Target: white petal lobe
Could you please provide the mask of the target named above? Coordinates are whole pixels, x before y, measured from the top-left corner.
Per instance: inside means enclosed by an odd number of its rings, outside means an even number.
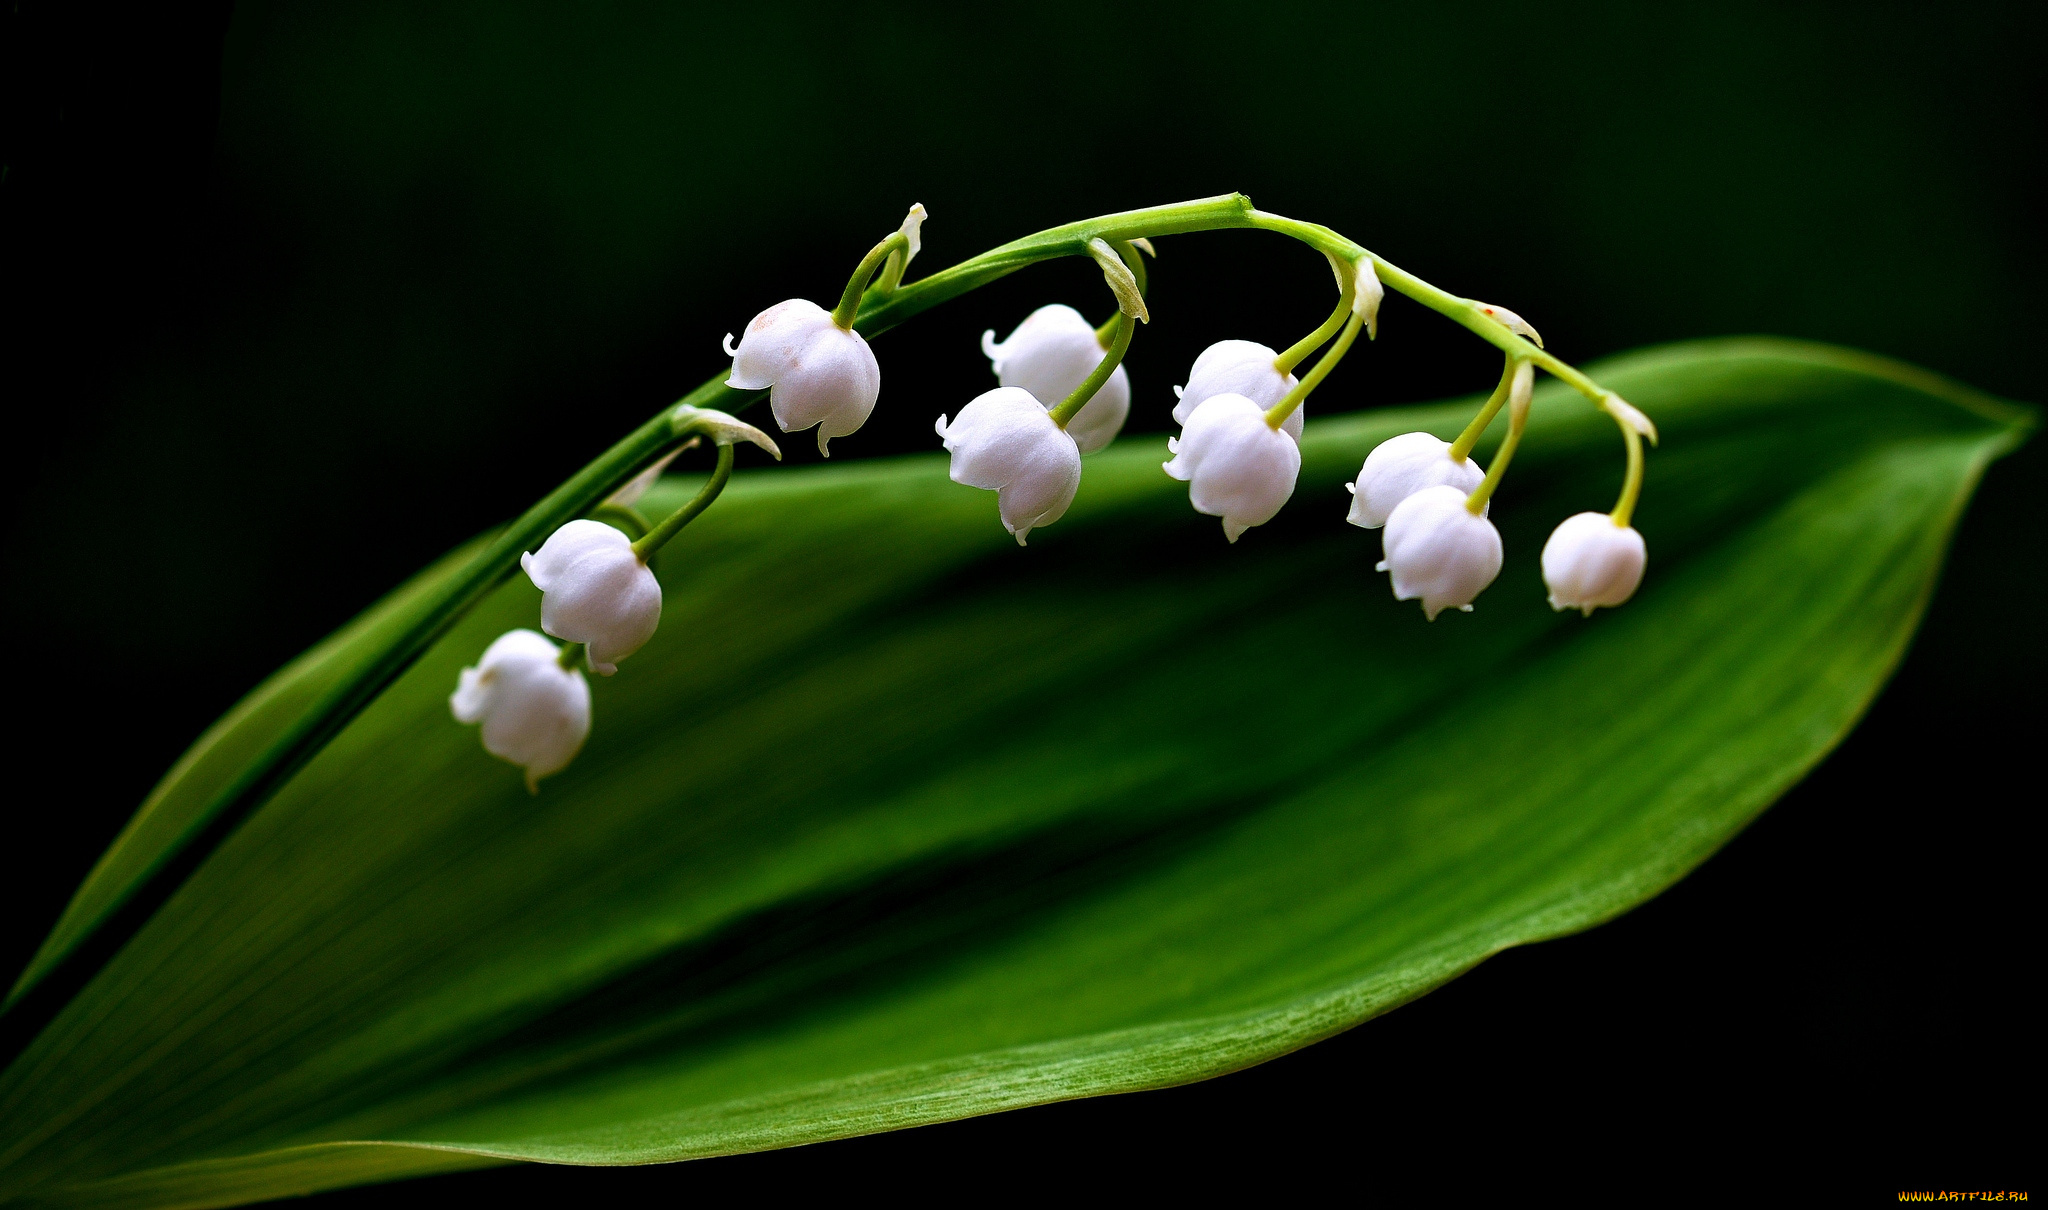
[[[1300,468],[1299,444],[1283,431],[1273,429],[1266,423],[1264,407],[1240,394],[1228,393],[1211,397],[1193,410],[1178,441],[1169,444],[1176,457],[1162,465],[1167,474],[1190,484],[1190,502],[1198,512],[1222,518],[1226,538],[1234,543],[1246,529],[1269,521],[1291,496]]]
[[[1610,514],[1585,512],[1567,519],[1556,528],[1543,549],[1541,563],[1552,609],[1578,608],[1588,617],[1596,607],[1614,607],[1625,603],[1638,588],[1647,562],[1646,543],[1635,528],[1615,525]]]
[[[1367,456],[1357,480],[1351,485],[1354,493],[1347,521],[1364,528],[1383,527],[1394,509],[1407,497],[1424,488],[1448,484],[1469,494],[1484,479],[1484,469],[1471,457],[1456,463],[1449,458],[1450,444],[1428,433],[1414,432],[1395,437],[1381,443]]]
[[[1298,383],[1293,374],[1282,375],[1274,365],[1278,353],[1261,343],[1241,340],[1224,340],[1211,345],[1196,358],[1172,415],[1176,422],[1185,425],[1196,409],[1210,398],[1224,394],[1241,395],[1263,408],[1271,408]],[[1302,429],[1305,407],[1297,407],[1283,424],[1283,431],[1298,441]]]
[[[1402,501],[1388,518],[1383,535],[1384,568],[1391,573],[1394,596],[1400,601],[1420,598],[1426,615],[1431,621],[1445,608],[1463,609],[1495,579],[1502,565],[1503,551],[1499,534],[1488,518],[1473,515],[1466,507],[1467,492],[1447,484],[1418,490]]]
[[[863,336],[832,324],[829,312],[805,299],[781,302],[756,316],[749,324],[736,349],[728,385],[740,389],[770,389],[770,408],[782,431],[793,432],[817,426],[820,449],[829,455],[828,440],[857,431],[871,414],[879,393],[879,365]]]
[[[1077,492],[1081,474],[1080,451],[1073,437],[1054,423],[1046,408],[1027,390],[1004,386],[973,399],[949,424],[943,414],[935,427],[951,457],[949,474],[956,483],[998,492],[999,518],[1022,546],[1033,528],[1051,524],[1064,514]]]
[[[658,627],[662,601],[661,589],[654,575],[631,549],[630,539],[616,528],[591,520],[574,520],[557,530],[539,550],[522,556],[522,566],[542,593],[542,628],[549,634],[568,641],[587,643],[592,667],[605,676],[616,672],[616,664],[642,647]]]
[[[450,699],[451,711],[460,723],[482,725],[481,742],[489,753],[525,768],[528,789],[537,789],[537,781],[566,767],[581,748],[589,732],[591,717],[589,686],[580,671],[560,667],[558,647],[532,630],[516,629],[494,641],[475,666],[461,669],[457,689]]]
[[[1002,386],[1026,389],[1048,410],[1063,402],[1097,367],[1106,353],[1086,319],[1074,308],[1054,303],[1032,312],[1003,342],[994,342],[992,331],[983,336],[983,347]],[[1096,394],[1066,426],[1084,456],[1107,446],[1120,431],[1129,413],[1131,386],[1125,368],[1119,364]]]

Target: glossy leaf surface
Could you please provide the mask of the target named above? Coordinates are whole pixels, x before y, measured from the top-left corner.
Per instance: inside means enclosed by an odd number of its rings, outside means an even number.
[[[642,1163],[778,1146],[1215,1075],[1296,1049],[1423,993],[1503,948],[1595,925],[1658,893],[1733,835],[1840,740],[1896,664],[1931,589],[1949,533],[1982,467],[2020,437],[2026,414],[1892,362],[1816,346],[1746,340],[1658,349],[1598,366],[1599,377],[1654,416],[1663,434],[1636,523],[1650,541],[1650,574],[1634,603],[1587,620],[1546,607],[1536,554],[1557,520],[1611,503],[1622,465],[1615,428],[1573,395],[1539,394],[1529,435],[1494,506],[1508,562],[1474,613],[1427,623],[1373,572],[1379,536],[1344,525],[1345,483],[1377,441],[1417,427],[1452,435],[1470,403],[1311,421],[1295,500],[1233,548],[1160,469],[1163,441],[1134,437],[1089,460],[1074,509],[1020,551],[996,522],[994,495],[949,483],[939,456],[737,477],[725,498],[663,554],[665,621],[654,642],[599,684],[590,746],[534,798],[446,712],[456,671],[505,628],[535,625],[539,596],[522,578],[501,589],[227,843],[0,1079],[0,1193],[70,1203],[214,1205],[511,1158]],[[378,628],[372,622],[302,660],[179,769],[121,844],[144,847]],[[673,505],[692,485],[671,480],[650,506]]]

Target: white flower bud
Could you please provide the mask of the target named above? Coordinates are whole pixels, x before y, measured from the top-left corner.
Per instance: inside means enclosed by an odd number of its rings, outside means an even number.
[[[1482,482],[1485,472],[1473,458],[1454,463],[1448,455],[1451,444],[1421,431],[1390,438],[1370,452],[1356,481],[1346,487],[1354,493],[1348,522],[1367,529],[1382,527],[1395,508],[1408,496],[1429,486],[1448,485],[1469,493]]]
[[[1035,309],[1002,343],[995,342],[993,329],[983,333],[982,346],[1002,386],[1026,389],[1048,410],[1058,406],[1095,370],[1106,353],[1091,326],[1076,309],[1055,303]],[[1091,400],[1068,422],[1067,429],[1082,454],[1090,454],[1108,445],[1124,424],[1129,411],[1130,385],[1124,366],[1118,365]]]
[[[537,792],[537,781],[566,767],[582,747],[591,726],[591,693],[582,672],[560,666],[557,646],[531,630],[515,629],[494,640],[475,666],[461,669],[456,691],[449,699],[453,715],[460,724],[482,724],[481,739],[487,752],[525,768],[527,789]]]
[[[1264,407],[1240,394],[1227,393],[1211,396],[1192,411],[1178,440],[1169,439],[1169,449],[1177,456],[1163,466],[1168,475],[1190,483],[1190,500],[1196,511],[1221,517],[1226,538],[1233,544],[1246,529],[1269,521],[1292,495],[1302,459],[1296,440],[1267,424]]]
[[[950,425],[942,413],[934,427],[951,456],[950,477],[957,483],[998,492],[999,513],[1004,526],[1023,546],[1031,529],[1053,523],[1065,513],[1076,493],[1081,476],[1080,453],[1074,438],[1056,424],[1045,407],[1030,392],[1018,387],[1001,387],[980,395],[963,408]]]
[[[735,361],[726,385],[743,390],[770,388],[770,408],[779,426],[787,433],[817,426],[820,452],[829,457],[828,440],[858,431],[871,413],[879,393],[879,365],[863,336],[834,324],[828,311],[804,299],[785,301],[760,313],[750,323],[736,348],[729,333],[722,347]]]
[[[1541,563],[1552,609],[1578,608],[1588,617],[1597,606],[1615,607],[1627,601],[1638,587],[1646,566],[1646,544],[1640,533],[1632,527],[1616,525],[1608,513],[1583,512],[1567,519],[1556,528],[1543,549]]]
[[[631,540],[617,528],[583,518],[563,525],[535,552],[523,553],[520,565],[543,593],[542,628],[549,634],[567,641],[587,643],[591,666],[604,676],[615,674],[617,662],[635,652],[656,632],[663,598],[657,579],[631,548]]]
[[[1294,375],[1280,373],[1274,364],[1279,354],[1263,344],[1241,340],[1224,340],[1211,345],[1196,358],[1185,386],[1175,388],[1180,399],[1172,414],[1175,422],[1184,425],[1200,405],[1216,395],[1231,394],[1243,396],[1264,409],[1278,403],[1298,382]],[[1302,431],[1305,408],[1303,404],[1283,422],[1282,430],[1298,441]]]
[[[1419,489],[1401,502],[1388,518],[1382,539],[1385,558],[1375,569],[1391,572],[1394,595],[1399,601],[1420,598],[1427,617],[1432,621],[1443,609],[1452,607],[1470,611],[1470,602],[1494,580],[1502,566],[1503,550],[1499,533],[1487,518],[1472,514],[1466,507],[1468,492],[1447,484]]]

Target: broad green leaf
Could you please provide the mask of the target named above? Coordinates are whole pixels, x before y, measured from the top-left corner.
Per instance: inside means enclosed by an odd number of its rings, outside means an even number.
[[[1662,428],[1638,522],[1652,548],[1649,577],[1635,602],[1587,620],[1546,607],[1536,555],[1557,520],[1610,504],[1622,463],[1615,428],[1574,396],[1546,393],[1495,510],[1509,559],[1475,613],[1426,622],[1373,572],[1378,536],[1344,525],[1344,484],[1373,444],[1402,430],[1459,428],[1471,403],[1312,421],[1298,493],[1280,518],[1232,547],[1159,468],[1163,442],[1144,436],[1090,459],[1074,510],[1020,551],[997,525],[993,495],[949,483],[939,456],[748,474],[663,556],[664,628],[596,693],[596,732],[578,762],[532,797],[445,709],[457,669],[507,627],[536,624],[538,596],[523,579],[504,586],[231,838],[0,1079],[0,1194],[71,1205],[216,1205],[510,1159],[633,1164],[780,1146],[1216,1075],[1306,1045],[1424,993],[1504,948],[1589,927],[1654,896],[1724,843],[1841,739],[1897,661],[1931,589],[1947,537],[1983,466],[2023,436],[2028,415],[1903,365],[1819,346],[1739,340],[1652,350],[1598,368]],[[377,627],[371,622],[286,670],[174,772],[150,808],[172,819]],[[139,869],[166,830],[135,827],[107,861]]]

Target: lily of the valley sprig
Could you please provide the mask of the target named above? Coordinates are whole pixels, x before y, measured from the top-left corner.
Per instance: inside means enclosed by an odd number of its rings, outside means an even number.
[[[726,413],[678,406],[671,425],[684,444],[648,466],[594,510],[602,519],[575,519],[560,527],[536,551],[523,553],[519,564],[542,594],[541,625],[546,634],[569,641],[560,649],[533,630],[515,629],[495,640],[475,667],[463,668],[449,707],[459,723],[481,724],[485,750],[524,768],[528,790],[538,792],[538,780],[564,769],[578,752],[591,727],[591,695],[579,664],[608,677],[655,634],[663,605],[660,585],[649,565],[656,552],[717,499],[730,479],[736,441],[750,441],[780,459],[780,450],[766,434]],[[658,524],[648,525],[632,507],[677,454],[698,444],[708,436],[718,449],[715,471],[698,496]]]
[[[506,633],[463,673],[450,707],[461,722],[482,724],[485,749],[525,768],[529,787],[570,763],[590,729],[590,690],[581,666],[609,677],[659,629],[662,589],[649,564],[657,550],[716,499],[732,473],[734,442],[749,441],[780,458],[767,434],[703,403],[734,395],[733,411],[765,397],[783,432],[815,429],[820,451],[860,430],[881,400],[881,367],[868,339],[917,313],[1041,260],[1085,255],[1099,267],[1113,307],[1098,325],[1073,305],[1049,302],[1028,314],[999,342],[992,328],[981,339],[997,383],[934,423],[954,482],[996,493],[996,517],[1019,545],[1066,514],[1084,479],[1084,458],[1114,441],[1134,410],[1156,406],[1182,428],[1166,445],[1165,474],[1186,483],[1192,508],[1218,518],[1229,543],[1273,519],[1291,501],[1299,473],[1306,400],[1343,364],[1361,334],[1376,340],[1381,303],[1389,288],[1448,317],[1503,352],[1499,384],[1455,441],[1420,432],[1399,435],[1371,449],[1352,484],[1347,521],[1382,533],[1380,562],[1398,600],[1417,600],[1430,621],[1446,609],[1466,611],[1499,574],[1505,555],[1490,503],[1525,432],[1538,369],[1565,382],[1618,422],[1628,458],[1623,490],[1611,513],[1581,512],[1558,525],[1540,556],[1552,608],[1586,612],[1627,602],[1643,578],[1647,546],[1630,523],[1643,480],[1643,441],[1657,436],[1644,414],[1546,350],[1536,328],[1510,309],[1445,293],[1329,229],[1257,210],[1240,194],[1089,219],[1019,240],[912,283],[903,275],[921,248],[926,209],[920,205],[858,262],[832,310],[802,298],[771,305],[723,343],[731,369],[603,458],[606,497],[519,558],[541,594],[540,628],[567,646],[526,629]],[[1195,361],[1171,400],[1138,394],[1123,362],[1139,324],[1153,321],[1146,261],[1157,238],[1229,227],[1282,233],[1323,253],[1333,271],[1339,298],[1324,323],[1279,351],[1247,333],[1212,342]],[[706,438],[717,446],[717,469],[694,501],[655,525],[633,506],[675,455]],[[1477,440],[1504,409],[1508,431],[1485,468],[1471,456]]]

